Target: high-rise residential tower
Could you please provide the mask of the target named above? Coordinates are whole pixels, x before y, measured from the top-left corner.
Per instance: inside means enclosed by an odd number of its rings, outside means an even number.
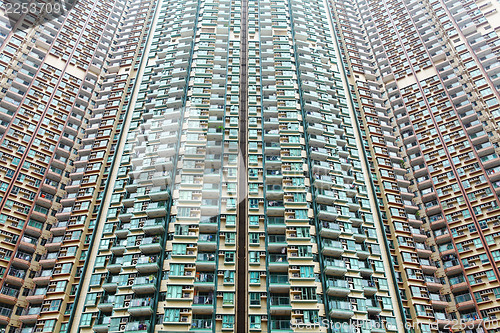
[[[66,13],[45,17],[30,6],[4,0],[0,7],[0,261],[0,329],[8,333],[57,332],[71,333],[233,332],[500,332],[500,244],[500,173],[499,142],[500,4],[495,0],[381,0],[124,0],[68,2]]]

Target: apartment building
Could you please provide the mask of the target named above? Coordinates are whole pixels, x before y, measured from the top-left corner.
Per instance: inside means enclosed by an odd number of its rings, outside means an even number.
[[[154,3],[146,2],[118,1],[112,6],[92,1],[80,1],[69,15],[48,21],[28,13],[17,20],[17,26],[12,27],[6,17],[2,16],[2,99],[1,103],[2,131],[2,247],[2,274],[0,298],[1,310],[0,323],[11,331],[66,331],[74,300],[80,296],[79,285],[95,227],[108,173],[136,74]]]
[[[405,317],[417,329],[423,332],[452,329],[470,332],[479,331],[498,332],[498,242],[498,141],[499,79],[498,4],[486,1],[473,2],[441,1],[357,1],[331,1],[330,8],[336,24],[337,39],[343,50],[343,60],[374,183],[395,270]]]
[[[5,13],[0,20],[1,42],[0,143],[0,200],[0,328],[7,332],[346,332],[497,332],[500,288],[497,261],[499,170],[498,146],[499,88],[499,6],[495,1],[389,0],[379,1],[261,0],[114,0],[106,3],[81,0],[66,14],[49,20],[27,13],[12,21]]]

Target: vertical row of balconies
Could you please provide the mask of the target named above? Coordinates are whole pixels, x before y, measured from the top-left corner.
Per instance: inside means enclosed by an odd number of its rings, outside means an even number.
[[[129,134],[127,148],[130,154],[124,165],[123,181],[115,193],[125,193],[110,205],[110,211],[117,207],[117,229],[108,228],[116,238],[110,250],[114,254],[107,267],[111,284],[98,284],[115,302],[121,295],[130,300],[128,313],[115,305],[113,312],[100,314],[93,331],[146,331],[153,323],[151,318],[162,316],[163,320],[155,321],[162,327],[179,330],[205,329],[221,325],[227,330],[232,330],[234,321],[234,291],[235,279],[234,262],[236,191],[236,164],[238,160],[237,142],[232,129],[237,128],[237,100],[228,95],[228,105],[224,107],[224,90],[210,95],[211,82],[222,89],[227,78],[237,80],[236,64],[239,59],[237,48],[233,48],[227,62],[220,59],[214,68],[225,69],[225,75],[211,75],[210,65],[213,61],[214,46],[225,47],[231,42],[227,35],[214,36],[206,32],[197,38],[186,29],[179,45],[174,37],[178,26],[175,21],[194,22],[199,10],[197,2],[164,4],[159,10],[163,13],[154,33],[151,54],[159,54],[162,59],[156,66],[147,67],[132,121],[138,127]],[[165,272],[166,284],[160,284],[148,280],[144,287],[142,281],[152,275],[160,277],[157,261],[161,252],[166,250]],[[231,8],[228,3],[220,3],[220,25],[230,25],[227,21]],[[207,15],[215,15],[219,10],[216,4],[201,4]],[[127,291],[127,283],[119,285],[122,276],[127,276],[134,295]],[[198,28],[211,27],[212,23],[199,18]],[[106,298],[100,312],[107,309],[110,299]],[[169,234],[168,242],[159,238],[165,231]],[[187,131],[179,136],[180,126],[187,126]],[[171,215],[167,216],[169,201],[173,203]],[[149,299],[159,295],[158,306]],[[180,166],[174,179],[174,163]],[[225,244],[223,250],[218,250],[219,240]],[[133,253],[136,247],[142,252],[140,256]],[[205,61],[193,62],[195,55]],[[131,275],[138,275],[133,283],[129,280]],[[130,259],[137,266],[129,268]],[[191,73],[191,81],[186,80]],[[193,69],[186,71],[191,64]]]
[[[80,128],[86,117],[85,110],[89,101],[83,81],[85,73],[74,75],[61,71],[59,63],[55,64],[45,58],[47,51],[55,48],[54,40],[58,33],[64,26],[64,18],[59,18],[47,24],[46,29],[38,28],[19,31],[11,36],[11,41],[17,45],[17,54],[25,60],[22,64],[12,60],[12,65],[17,66],[10,79],[11,87],[3,86],[8,93],[3,101],[3,125],[6,131],[9,126],[9,133],[5,137],[4,146],[10,149],[18,137],[19,156],[12,156],[15,169],[5,172],[8,178],[14,178],[17,183],[5,197],[10,197],[15,204],[3,209],[5,220],[11,227],[17,228],[12,256],[12,263],[5,273],[2,289],[6,303],[1,306],[4,314],[10,313],[10,321],[5,315],[2,325],[10,324],[12,328],[21,326],[27,332],[37,327],[46,331],[44,327],[35,323],[39,315],[59,310],[58,295],[62,290],[55,288],[44,288],[41,280],[46,279],[47,273],[40,279],[38,272],[46,272],[50,264],[44,261],[46,247],[42,247],[52,237],[48,231],[55,222],[54,216],[59,207],[59,200],[64,194],[64,185],[67,181],[67,167],[77,158],[74,154],[78,146]],[[67,266],[63,267],[54,267],[54,275],[57,279],[60,275],[67,273]],[[25,19],[34,24],[30,14]],[[68,49],[67,57],[73,48],[74,43]],[[43,300],[47,291],[47,300]],[[7,48],[8,53],[14,49]],[[58,93],[51,97],[53,91]],[[21,307],[28,307],[23,311]]]
[[[404,90],[402,98],[398,95],[395,85],[393,87],[387,86],[391,103],[395,107],[394,114],[398,114],[397,122],[401,132],[413,172],[409,179],[417,185],[421,195],[417,200],[420,208],[425,208],[425,215],[428,216],[432,231],[431,245],[436,244],[444,261],[446,275],[454,281],[460,281],[461,287],[454,289],[461,303],[465,303],[467,307],[459,306],[462,318],[478,318],[478,314],[468,308],[469,304],[475,304],[470,298],[465,302],[466,297],[461,297],[467,286],[462,274],[463,269],[459,263],[455,248],[450,239],[468,235],[459,229],[447,229],[445,215],[450,222],[456,219],[457,223],[461,215],[454,207],[457,203],[464,202],[449,196],[449,186],[445,186],[436,190],[432,189],[432,184],[442,184],[453,178],[438,176],[434,178],[432,173],[437,174],[444,165],[440,163],[433,163],[434,159],[444,155],[444,151],[437,149],[432,144],[426,145],[424,135],[417,133],[422,131],[422,126],[429,126],[424,130],[428,133],[433,131],[429,129],[434,126],[430,118],[423,118],[421,112],[409,112],[408,118],[404,109],[413,99]],[[476,151],[482,162],[491,163],[491,175],[495,175],[496,157],[494,153],[494,145],[489,144],[486,140],[478,142],[477,137],[483,136],[482,127],[475,114],[464,97],[460,83],[465,84],[457,79],[447,61],[438,65],[438,70],[452,102],[456,107],[467,133],[471,132]],[[443,49],[440,45],[434,45],[430,36],[429,26],[426,22],[430,20],[417,3],[408,2],[404,4],[404,9],[412,12],[411,19],[434,62],[443,60],[443,56],[437,57],[438,52],[442,55]],[[460,125],[459,121],[452,122],[451,104],[438,104],[439,114],[433,105],[446,100],[442,98],[430,99],[430,97],[443,91],[442,85],[436,83],[434,79],[422,83],[422,85],[438,125],[445,122],[450,124],[450,128]],[[485,202],[493,199],[491,192],[484,189],[488,185],[477,182],[482,177],[474,177],[478,172],[480,167],[464,166],[465,173],[459,169],[461,178],[466,179],[467,186],[479,191],[482,195],[484,202],[480,207],[487,207],[492,213],[497,205]],[[452,158],[459,149],[462,155],[472,159],[474,154],[467,151],[470,144],[463,142],[463,138],[453,133],[449,135],[443,132],[447,148],[453,143]],[[432,273],[425,258],[432,253],[426,247],[416,246],[423,274]],[[449,317],[438,309],[446,303],[431,300],[436,298],[435,294],[429,293],[429,298],[435,310],[435,316],[440,322]],[[458,242],[457,247],[459,252],[470,251],[471,246]],[[427,284],[429,291],[434,292],[435,285],[432,278],[425,275],[425,281],[432,281]],[[441,24],[447,24],[442,11],[431,11],[440,17]],[[375,9],[380,4],[372,4],[368,15],[378,15]],[[418,219],[411,219],[409,224],[417,226]],[[408,241],[398,241],[399,245],[409,246]],[[387,25],[380,19],[381,25],[380,29],[386,29]],[[481,210],[475,209],[473,214],[486,214]],[[404,226],[396,223],[397,229],[404,230]],[[378,36],[372,34],[375,45]],[[489,219],[485,219],[479,224],[485,225]],[[427,168],[425,163],[431,160],[431,165]],[[455,158],[452,163],[456,164],[460,161]],[[434,3],[435,8],[440,7],[439,3]],[[410,205],[412,209],[411,213],[415,212],[415,207]],[[477,195],[472,195],[473,200],[477,200]],[[477,267],[475,262],[468,267]],[[441,278],[441,284],[445,282],[446,278]],[[418,91],[416,84],[412,91]],[[418,215],[424,215],[421,209]],[[476,232],[476,228],[471,228],[472,232]],[[395,7],[402,7],[398,2]],[[409,17],[402,10],[404,17]],[[427,120],[418,122],[419,118]],[[416,110],[409,106],[408,110]],[[414,69],[418,72],[418,66]],[[451,300],[447,296],[446,301]],[[428,230],[426,235],[430,236]],[[417,278],[417,274],[412,277]],[[385,66],[383,62],[381,67]],[[444,195],[445,199],[441,199]]]
[[[431,248],[426,244],[427,236],[421,228],[422,223],[417,205],[412,202],[413,195],[409,189],[410,181],[405,177],[406,170],[403,161],[398,153],[400,149],[394,144],[392,138],[393,125],[386,111],[387,100],[384,93],[380,94],[379,85],[375,78],[369,75],[365,77],[369,82],[357,81],[359,101],[363,108],[364,119],[360,119],[365,128],[369,130],[371,144],[365,148],[371,149],[370,159],[373,167],[372,172],[376,172],[380,184],[377,192],[382,211],[386,211],[383,216],[386,227],[386,234],[390,237],[392,246],[394,259],[397,255],[401,259],[395,260],[396,270],[401,270],[405,267],[413,274],[407,275],[406,284],[420,290],[428,289],[429,309],[434,308],[436,318],[447,318],[442,309],[448,304],[446,300],[433,302],[432,299],[442,299],[434,292],[439,291],[444,282],[434,277],[437,270],[433,261]],[[397,65],[388,63],[384,52],[377,52],[377,65],[384,77],[380,80],[388,83],[385,87],[391,104],[396,105],[400,99],[396,85],[390,82],[390,73],[399,71]],[[342,14],[337,14],[341,21],[349,17],[347,26],[354,24],[355,20],[361,17],[369,22],[371,17],[378,18],[380,12],[376,9],[380,4],[371,4],[361,3],[357,14],[354,6],[352,12],[342,10]],[[370,34],[371,46],[376,50],[384,31],[388,31],[388,18],[384,19],[365,24],[368,30],[373,30]],[[419,153],[415,153],[415,144],[408,143],[407,150],[412,166],[423,162],[418,160]],[[402,132],[408,124],[407,117],[396,119]],[[428,186],[427,178],[424,176],[416,180],[420,188]],[[413,307],[408,302],[410,298],[403,297],[403,305]],[[391,57],[390,45],[385,45],[387,54]],[[391,135],[383,135],[388,129]],[[443,232],[443,239],[448,236]],[[342,31],[350,29],[342,27]],[[408,269],[416,264],[415,268]]]
[[[94,190],[97,184],[102,184],[100,176],[106,176],[103,171],[111,155],[116,142],[111,142],[116,136],[118,110],[121,106],[121,101],[127,94],[119,98],[112,99],[106,104],[99,104],[89,121],[89,126],[82,140],[82,146],[74,163],[75,169],[69,175],[71,182],[65,187],[67,193],[60,202],[63,206],[56,215],[58,222],[53,224],[51,230],[52,236],[45,244],[46,253],[40,258],[40,269],[34,276],[35,287],[27,297],[30,307],[27,311],[28,317],[21,316],[23,333],[41,329],[44,331],[56,329],[64,333],[68,327],[67,321],[70,313],[75,289],[85,257],[81,255],[88,244],[83,242],[89,227],[93,228],[95,224],[95,215],[89,220],[85,220],[88,212],[97,213],[93,206],[98,204],[97,197],[99,192]],[[85,77],[78,78],[64,73],[63,80],[67,87],[79,86],[80,90],[73,106],[66,128],[56,152],[65,157],[69,156],[72,146],[76,140],[76,134],[96,84],[99,79],[103,64],[97,58],[107,54],[111,36],[109,35],[111,27],[117,28],[116,15],[122,15],[123,5],[118,2],[111,7],[98,5],[96,12],[107,13],[112,11],[107,20],[108,29],[105,34],[98,33],[95,26],[88,26],[80,32],[87,36],[91,32],[94,36],[102,35],[90,49],[82,43],[87,52],[93,53],[97,62],[93,62],[92,72],[87,72]],[[52,182],[60,181],[62,173],[53,167],[47,174],[47,180],[42,188],[40,203],[53,198]],[[118,78],[112,74],[107,77],[115,79],[115,93],[127,83],[127,75]],[[70,64],[84,66],[86,71],[89,63],[82,64],[84,57],[76,57],[69,59]],[[51,51],[54,55],[67,59],[67,51],[57,47]],[[56,20],[50,23],[47,32],[57,31],[62,23]],[[105,101],[111,91],[100,91],[97,100]],[[30,314],[32,307],[43,306],[36,317]],[[65,35],[64,38],[75,39],[78,35]],[[66,309],[62,316],[58,313],[58,309]],[[71,298],[64,297],[66,292]],[[87,62],[93,59],[87,57]],[[62,26],[72,23],[66,22]]]

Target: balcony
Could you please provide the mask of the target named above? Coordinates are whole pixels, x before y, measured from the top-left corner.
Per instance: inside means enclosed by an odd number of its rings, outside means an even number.
[[[433,277],[435,276],[430,276],[426,275],[424,278],[426,286],[430,292],[438,292],[443,286],[442,281],[441,283],[440,279]],[[450,285],[453,286],[453,285],[450,280]]]
[[[4,285],[1,289],[0,292],[0,300],[2,303],[11,304],[13,305],[16,304],[18,295],[19,295],[19,289],[9,287]]]
[[[128,312],[133,316],[148,316],[152,314],[153,312],[152,304],[153,302],[152,298],[138,298],[136,299],[132,299],[128,308]]]
[[[287,296],[275,296],[271,295],[270,298],[270,313],[273,315],[279,315],[290,314],[292,309],[292,307],[290,303],[290,298]]]
[[[324,267],[325,274],[335,276],[343,276],[347,273],[347,269],[344,261],[339,259],[328,259],[324,261],[324,263],[325,269]]]
[[[129,322],[126,324],[124,333],[145,333],[149,332],[151,325],[149,321],[142,321],[138,322]]]
[[[285,210],[283,201],[273,200],[269,200],[268,203],[266,212],[271,216],[283,216]]]
[[[269,291],[272,292],[279,292],[283,293],[289,291],[290,285],[289,281],[288,274],[271,274],[269,277]]]
[[[36,323],[36,322],[39,317],[41,309],[41,307],[29,307],[28,309],[23,311],[23,313],[19,318],[20,321],[24,324],[32,324]]]
[[[369,315],[377,315],[381,312],[381,308],[377,301],[373,299],[367,299],[366,302],[366,309]]]
[[[123,261],[123,257],[117,257],[113,260],[116,262],[109,262],[106,267],[109,273],[115,274],[121,272]]]
[[[344,253],[344,249],[342,243],[338,241],[328,240],[329,239],[324,239],[322,243],[322,254],[325,255],[331,256],[338,257]]]
[[[201,214],[204,215],[214,215],[212,216],[218,215],[220,211],[219,204],[220,203],[218,199],[203,199],[201,205]]]
[[[12,315],[12,309],[4,307],[0,307],[0,324],[2,325],[6,325],[9,323],[11,315]]]
[[[215,269],[216,261],[216,257],[215,253],[204,253],[198,252],[196,260],[196,265],[198,269],[205,270],[211,270]]]
[[[331,318],[342,319],[348,319],[354,316],[354,313],[349,302],[343,301],[331,301],[330,300],[329,305],[330,310],[329,315]]]
[[[415,245],[416,251],[418,256],[422,258],[428,258],[431,256],[432,252],[430,248],[430,247],[425,244],[421,243],[415,243]]]
[[[475,308],[475,304],[474,301],[469,293],[467,293],[462,295],[456,296],[455,297],[456,306],[459,311],[469,310],[470,309]]]
[[[42,231],[43,227],[44,224],[40,222],[32,220],[29,220],[29,221],[26,227],[25,232],[28,235],[32,236],[36,238],[40,236]]]
[[[24,270],[17,269],[11,266],[11,267],[5,277],[6,282],[7,282],[13,285],[22,286],[26,275],[26,271]]]
[[[31,304],[29,305],[37,304],[41,304],[45,298],[45,297],[47,290],[46,288],[35,288],[37,289],[31,291],[29,295],[26,297],[26,301],[27,301]]]
[[[269,326],[273,333],[274,332],[292,332],[291,325],[291,321],[289,320],[271,319],[269,323]],[[252,329],[252,327],[249,328]]]
[[[192,321],[191,326],[191,330],[198,332],[202,331],[211,332],[212,330],[212,321],[211,319],[193,318]]]
[[[160,243],[160,237],[156,236],[152,237],[148,237],[144,238],[143,239],[139,247],[141,253],[146,254],[151,254],[158,253],[161,251],[162,247]]]
[[[318,189],[315,194],[316,202],[322,204],[331,205],[333,204],[335,199],[333,191],[322,189]]]
[[[37,240],[38,239],[27,236],[23,236],[19,244],[19,249],[20,249],[27,252],[33,253],[36,249],[37,244]]]
[[[286,236],[284,235],[268,235],[268,246],[269,250],[273,252],[278,251],[287,246]]]
[[[166,188],[158,187],[154,187],[156,188],[152,188],[149,193],[149,196],[152,201],[164,201],[168,200],[169,196],[169,193],[167,189]]]
[[[286,225],[283,217],[272,217],[268,216],[267,219],[267,229],[269,233],[282,232],[286,231]]]
[[[462,272],[462,266],[461,266],[459,261],[457,260],[447,260],[449,261],[444,261],[443,264],[445,272],[448,275],[454,275],[459,273]]]
[[[101,318],[98,318],[94,324],[93,327],[94,332],[99,333],[105,333],[109,331],[110,325],[111,317],[105,316],[101,316]]]
[[[339,224],[338,223],[328,222],[324,222],[321,224],[320,235],[323,237],[334,239],[336,239],[340,236],[341,232],[342,232]]]
[[[164,223],[162,219],[160,219],[148,220],[150,219],[146,220],[142,228],[145,234],[148,235],[159,235],[163,233],[164,233],[165,228],[164,227]]]
[[[32,257],[30,254],[25,253],[21,252],[17,252],[14,257],[12,263],[15,266],[19,268],[25,269],[29,268]]]
[[[345,297],[350,293],[350,289],[347,281],[343,280],[338,280],[328,279],[326,282],[327,288],[327,292],[329,296]]]
[[[211,292],[207,293],[201,293],[193,297],[192,310],[193,314],[212,314],[214,309],[214,301],[213,294],[214,293]]]
[[[282,186],[277,184],[271,184],[266,186],[266,197],[268,200],[277,199],[281,199],[283,196],[284,192]]]
[[[164,201],[159,201],[161,202],[153,202],[148,205],[145,211],[148,217],[153,218],[162,217],[166,216],[167,211],[166,210],[166,206]]]
[[[448,302],[444,296],[439,294],[435,294],[431,293],[430,295],[429,293],[429,297],[431,304],[434,309],[444,309],[448,306]]]
[[[156,290],[156,286],[155,284],[156,280],[153,275],[148,277],[136,277],[132,286],[132,291],[136,294],[151,294],[155,292]]]
[[[118,286],[118,276],[113,276],[110,280],[102,284],[102,289],[109,293],[112,293],[116,291]]]
[[[201,291],[204,290],[213,290],[214,288],[215,276],[213,273],[209,273],[197,272],[195,277],[194,284],[197,290]]]
[[[103,297],[97,306],[100,311],[108,313],[112,311],[114,307],[115,301],[115,297],[114,295],[110,295],[106,297]]]
[[[127,240],[123,240],[115,243],[114,243],[110,250],[115,256],[119,256],[123,255],[126,249]]]
[[[330,189],[333,185],[334,184],[331,176],[315,174],[314,176],[313,185],[318,189]]]
[[[337,211],[334,207],[330,206],[322,205],[318,205],[318,218],[322,220],[330,221],[334,221],[336,220],[338,216],[338,212]]]
[[[422,268],[423,273],[428,275],[432,275],[437,271],[437,267],[431,261],[427,259],[420,258],[421,270]]]
[[[272,271],[286,271],[288,270],[288,266],[289,264],[287,260],[287,255],[283,254],[277,254],[273,253],[268,255],[269,261],[269,270]]]
[[[150,256],[148,257],[142,257],[138,258],[136,265],[136,268],[139,273],[144,274],[156,273],[158,271],[159,267],[156,256]]]

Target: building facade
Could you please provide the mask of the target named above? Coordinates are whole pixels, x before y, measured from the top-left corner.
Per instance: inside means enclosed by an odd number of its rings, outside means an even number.
[[[333,332],[499,332],[500,286],[498,235],[500,160],[498,156],[500,13],[496,1],[392,0],[377,1],[291,0],[114,0],[107,2],[80,0],[68,13],[48,20],[27,11],[13,21],[2,2],[0,61],[0,161],[0,328],[7,332]]]

